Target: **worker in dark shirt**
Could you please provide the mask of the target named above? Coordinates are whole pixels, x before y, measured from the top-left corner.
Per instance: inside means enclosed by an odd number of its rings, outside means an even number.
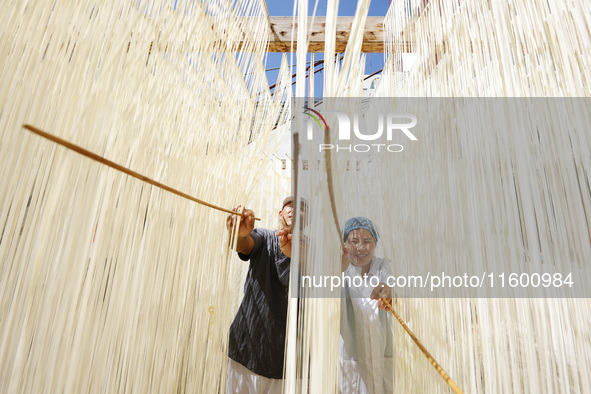
[[[279,212],[280,229],[276,231],[260,228],[254,229],[254,212],[245,208],[241,217],[236,249],[240,258],[245,261],[250,261],[244,288],[244,296],[235,318],[230,328],[229,343],[229,361],[227,387],[227,393],[280,393],[282,389],[285,341],[291,256],[292,197],[288,197],[283,200],[282,208]],[[227,226],[231,233],[239,217],[231,214],[227,220]]]

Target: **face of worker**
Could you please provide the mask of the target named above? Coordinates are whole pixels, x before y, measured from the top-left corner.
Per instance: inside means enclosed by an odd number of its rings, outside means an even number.
[[[279,213],[279,217],[281,224],[281,228],[287,227],[291,227],[293,218],[293,214],[292,203],[287,203]]]
[[[363,267],[368,267],[372,260],[376,246],[376,242],[370,232],[365,229],[356,229],[349,233],[346,240],[346,245],[351,263],[356,266]]]

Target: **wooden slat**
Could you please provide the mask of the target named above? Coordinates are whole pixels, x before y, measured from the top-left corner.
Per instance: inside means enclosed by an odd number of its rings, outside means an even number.
[[[294,25],[292,17],[270,17],[271,29],[270,35],[271,39],[269,45],[268,52],[287,52],[291,50],[291,40],[297,40],[297,18]],[[362,52],[370,53],[375,52],[380,53],[384,52],[384,40],[383,17],[367,17],[363,35]],[[326,17],[314,17],[314,25],[310,26],[313,18],[309,17],[308,27],[310,42],[307,52],[324,52]],[[335,52],[340,53],[345,51],[348,41],[354,17],[339,17],[337,20],[336,33],[336,45]]]
[[[271,29],[271,35],[276,37],[276,40],[280,42],[290,41],[297,38],[297,21],[293,24],[293,17],[270,17]],[[364,41],[369,42],[384,42],[383,17],[367,17],[364,31]],[[326,17],[317,17],[314,18],[314,26],[309,26],[312,21],[312,16],[308,20],[308,30],[312,40],[317,41],[324,41],[325,37]],[[336,37],[336,42],[346,42],[348,41],[354,17],[339,17],[337,20]]]
[[[270,42],[268,52],[296,52],[297,48],[297,43],[294,42],[293,49],[290,42],[276,41]],[[362,44],[362,52],[367,53],[384,53],[384,43],[364,42]],[[324,41],[311,41],[308,47],[308,52],[311,53],[324,52],[324,48],[325,46]],[[348,42],[339,42],[337,41],[335,45],[335,53],[344,53]]]
[[[294,25],[292,17],[270,17],[271,30],[269,31],[270,40],[268,52],[285,52],[296,51],[296,42],[291,49],[291,40],[297,40],[297,19]],[[383,17],[367,17],[364,32],[364,36],[362,46],[362,52],[369,53],[384,53],[384,38]],[[323,52],[324,48],[326,17],[315,17],[313,26],[310,26],[313,18],[309,17],[309,22],[308,29],[311,40],[308,48],[308,52]],[[339,17],[337,21],[336,36],[336,52],[341,53],[345,51],[348,41],[353,21],[353,17]]]

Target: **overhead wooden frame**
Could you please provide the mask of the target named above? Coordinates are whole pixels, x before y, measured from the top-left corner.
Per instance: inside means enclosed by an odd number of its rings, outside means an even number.
[[[295,52],[297,49],[297,18],[295,24],[293,18],[289,16],[285,17],[270,17],[270,28],[269,35],[270,39],[268,52]],[[385,37],[383,25],[384,17],[367,17],[363,37],[362,47],[361,51],[367,53],[383,53],[385,50]],[[309,17],[308,29],[309,33],[310,41],[307,52],[324,52],[325,42],[326,17],[320,17],[316,16],[312,25],[312,17]],[[354,17],[340,17],[337,19],[335,52],[340,53],[345,52],[349,38]]]

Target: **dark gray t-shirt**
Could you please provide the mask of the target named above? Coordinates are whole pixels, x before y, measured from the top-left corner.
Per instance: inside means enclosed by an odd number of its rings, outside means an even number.
[[[251,234],[254,241],[254,247],[250,256],[239,253],[239,257],[245,261],[250,260],[249,268],[244,287],[244,297],[234,320],[230,328],[229,343],[229,357],[255,373],[268,378],[281,379],[283,375],[284,354],[290,265],[290,259],[281,252],[279,239],[274,231],[257,227]]]

